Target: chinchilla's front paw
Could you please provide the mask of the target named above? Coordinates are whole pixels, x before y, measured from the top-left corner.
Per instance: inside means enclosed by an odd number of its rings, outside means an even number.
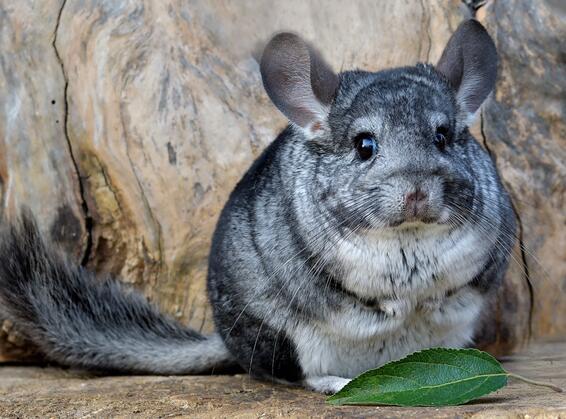
[[[352,380],[352,379],[335,376],[316,376],[306,378],[304,382],[305,387],[309,388],[312,390],[323,394],[330,395],[337,393],[339,391],[347,384]]]

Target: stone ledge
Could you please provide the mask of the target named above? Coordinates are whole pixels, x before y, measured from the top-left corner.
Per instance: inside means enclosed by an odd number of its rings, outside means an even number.
[[[93,377],[81,372],[64,370],[52,367],[0,366],[0,417],[168,417],[193,416],[201,418],[212,417],[363,417],[374,415],[393,417],[477,417],[481,418],[504,417],[566,417],[566,395],[514,381],[505,389],[464,406],[441,408],[353,407],[334,407],[326,405],[324,396],[304,390],[255,381],[245,375],[164,377],[160,376],[129,376]],[[535,343],[529,348],[505,360],[507,370],[535,379],[547,381],[566,388],[566,342]]]

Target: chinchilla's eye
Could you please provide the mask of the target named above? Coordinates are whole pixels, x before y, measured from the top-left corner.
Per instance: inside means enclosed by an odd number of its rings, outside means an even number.
[[[436,129],[435,135],[434,142],[436,146],[439,150],[444,150],[446,146],[447,140],[448,130],[445,126],[441,126]]]
[[[360,133],[355,138],[355,146],[360,159],[367,160],[373,156],[377,152],[378,148],[376,139],[372,134],[368,133]]]

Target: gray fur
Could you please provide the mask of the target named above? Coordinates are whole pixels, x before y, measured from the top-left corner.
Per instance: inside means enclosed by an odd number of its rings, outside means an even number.
[[[293,121],[259,157],[233,191],[219,219],[209,258],[208,290],[217,330],[224,343],[216,342],[216,353],[199,364],[209,366],[233,360],[254,376],[303,385],[325,393],[335,391],[355,375],[419,349],[434,346],[463,346],[472,343],[478,318],[488,295],[496,290],[503,277],[515,238],[515,220],[508,195],[489,156],[468,132],[469,101],[464,101],[449,75],[461,72],[474,81],[465,95],[484,98],[493,89],[494,77],[483,65],[492,66],[489,48],[480,48],[491,39],[477,21],[462,24],[447,47],[441,71],[428,64],[377,72],[349,71],[336,75],[337,85],[329,68],[317,54],[313,67],[314,50],[295,35],[283,34],[270,43],[262,62],[263,81],[273,102]],[[57,260],[52,252],[23,252],[15,259],[9,255],[22,247],[19,235],[11,233],[0,249],[2,258],[11,258],[12,268],[0,268],[0,297],[35,336],[34,341],[53,358],[65,363],[76,363],[94,368],[105,366],[104,361],[122,355],[128,370],[171,373],[181,361],[175,358],[167,365],[162,355],[174,345],[186,345],[187,362],[178,372],[190,371],[196,348],[208,347],[205,338],[151,312],[157,326],[125,314],[140,306],[149,311],[141,297],[129,292],[125,297],[118,285],[111,281],[95,282],[92,274],[66,264],[59,270],[45,269]],[[370,159],[362,160],[355,149],[360,133],[377,138],[378,150]],[[37,314],[35,306],[42,307],[61,324],[87,324],[74,330],[71,339]],[[488,52],[487,60],[474,60],[471,68],[461,52],[471,49]],[[418,212],[406,199],[417,191],[425,198]],[[446,130],[446,144],[441,147],[434,141],[439,126]],[[116,310],[101,293],[106,288],[121,308]],[[40,239],[33,235],[26,246],[35,249]],[[277,76],[290,72],[301,76],[295,80]],[[81,304],[68,297],[73,286]],[[159,361],[152,366],[146,362],[156,356]],[[135,356],[131,351],[133,341],[138,343]]]
[[[159,373],[164,374],[199,373],[233,364],[232,358],[218,335],[203,336],[162,315],[140,294],[126,290],[119,282],[107,277],[98,279],[91,273],[71,263],[45,245],[31,216],[25,212],[19,224],[4,227],[0,236],[0,301],[4,310],[17,320],[24,332],[49,358],[62,364],[99,370],[138,373]]]
[[[242,366],[255,375],[290,380],[302,377],[306,385],[327,392],[329,383],[343,382],[332,377],[350,378],[363,371],[429,346],[461,346],[470,345],[487,294],[493,292],[501,282],[515,238],[515,221],[509,198],[500,181],[490,157],[472,137],[467,128],[469,110],[458,98],[458,88],[431,65],[422,65],[378,72],[349,71],[339,74],[339,85],[326,115],[320,115],[318,104],[313,105],[310,124],[290,125],[253,165],[234,191],[221,216],[213,243],[209,268],[209,291],[219,332]],[[417,186],[428,194],[428,209],[415,220],[408,217],[403,197]],[[376,157],[360,162],[353,143],[357,133],[368,132],[378,138],[379,150]],[[480,66],[451,61],[475,81],[480,93],[493,90],[494,78]],[[477,22],[465,22],[453,37],[458,38],[473,25],[476,36],[462,37],[478,51],[489,36]],[[435,128],[447,125],[449,141],[443,152],[434,145]],[[284,97],[290,86],[286,83],[269,83],[270,97]],[[450,48],[470,49],[470,45],[451,41],[444,55],[453,56]],[[261,66],[288,66],[278,60],[265,64],[265,56]],[[297,60],[297,73],[307,72],[307,65]],[[288,105],[273,101],[286,114]],[[312,97],[302,80],[299,87]],[[458,71],[445,64],[444,72]],[[294,55],[281,50],[278,55]],[[283,341],[286,352],[278,346]]]

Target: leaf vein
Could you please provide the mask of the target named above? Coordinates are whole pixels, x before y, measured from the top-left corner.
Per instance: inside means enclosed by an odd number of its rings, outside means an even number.
[[[409,391],[432,389],[444,387],[461,383],[468,381],[477,379],[482,378],[486,378],[486,380],[493,377],[505,376],[509,375],[506,373],[499,373],[495,374],[474,375],[473,377],[467,377],[467,378],[454,381],[451,381],[440,384],[434,385],[422,385],[416,382],[420,386],[416,389],[410,389],[398,391],[390,392],[381,392],[385,394],[397,393],[401,393]],[[389,375],[379,375],[381,376],[385,376],[397,378],[406,378],[404,377],[395,376]],[[408,379],[407,380],[415,382],[414,380]]]

